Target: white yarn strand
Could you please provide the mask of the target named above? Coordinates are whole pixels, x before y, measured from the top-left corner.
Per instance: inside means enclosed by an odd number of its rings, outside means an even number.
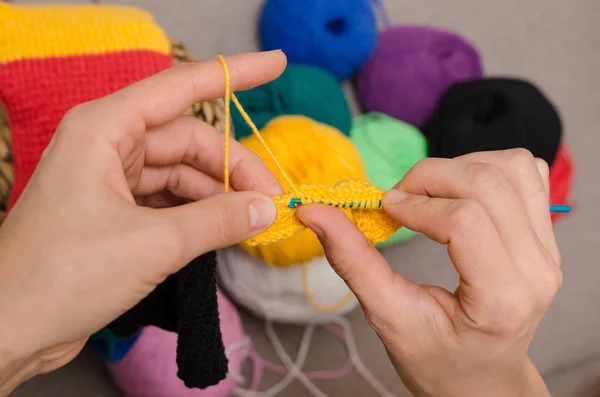
[[[357,371],[378,393],[382,397],[395,397],[393,393],[389,392],[381,383],[366,367],[360,358],[350,322],[346,319],[340,317],[334,320],[337,323],[343,328],[347,341],[348,352],[349,352],[351,359]]]

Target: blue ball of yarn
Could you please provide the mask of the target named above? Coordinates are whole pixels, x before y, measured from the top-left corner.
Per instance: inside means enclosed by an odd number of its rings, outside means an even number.
[[[374,50],[377,40],[377,20],[371,0],[266,0],[262,10],[259,33],[263,50],[281,49],[286,55],[290,63],[308,64],[327,69],[340,80],[348,79],[365,64]]]

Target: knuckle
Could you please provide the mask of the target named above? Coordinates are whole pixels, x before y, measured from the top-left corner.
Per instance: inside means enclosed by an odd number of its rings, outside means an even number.
[[[550,304],[560,289],[562,285],[563,279],[563,274],[560,268],[559,268],[554,264],[549,264],[547,269],[541,277],[543,286],[543,294],[542,296],[544,304]]]
[[[430,165],[432,161],[433,160],[429,158],[425,158],[418,161],[411,167],[407,174],[409,173],[413,174],[417,174],[429,167],[429,163]]]
[[[489,312],[490,320],[486,322],[486,326],[495,333],[500,335],[513,337],[518,336],[525,332],[528,328],[536,312],[536,305],[533,296],[529,293],[522,292],[518,293],[506,294],[497,300],[490,308]]]
[[[87,103],[82,103],[77,105],[76,105],[67,111],[63,117],[62,121],[66,123],[73,120],[77,120],[82,117],[83,117],[86,112]]]
[[[395,325],[392,320],[390,316],[382,315],[375,311],[369,310],[365,310],[365,316],[367,323],[372,330],[383,340],[389,343],[389,341],[394,342],[397,338],[393,337],[398,333]]]
[[[87,111],[87,103],[83,103],[75,106],[68,110],[63,117],[56,131],[56,136],[61,136],[67,134],[69,134],[77,129],[77,125],[81,123],[81,120],[85,119]]]
[[[217,202],[215,214],[216,218],[216,234],[220,243],[225,244],[230,244],[238,241],[238,234],[235,229],[239,229],[234,225],[239,224],[239,214],[234,208],[222,202]]]
[[[467,180],[470,187],[475,190],[485,193],[485,192],[494,191],[506,185],[505,177],[501,169],[491,164],[479,163],[472,163],[467,166]]]
[[[516,171],[534,167],[536,166],[535,158],[532,153],[528,150],[524,148],[517,148],[513,149],[510,149],[508,155],[508,163],[511,170]]]
[[[549,177],[550,169],[549,164],[543,159],[539,158],[535,158],[535,163],[538,170],[542,178],[546,181],[547,181]]]
[[[528,199],[544,199],[547,195],[544,184],[548,182],[549,172],[548,164],[544,160],[535,158],[529,150],[522,148],[510,149],[508,157],[508,168],[511,173],[518,176],[521,184],[526,184],[531,192]],[[539,183],[539,180],[534,180],[538,178],[542,179],[543,183]]]
[[[475,201],[471,200],[462,200],[458,201],[451,201],[448,213],[448,217],[453,232],[460,235],[464,235],[470,233],[475,230],[478,230],[482,223],[486,221],[487,215],[483,207]]]
[[[354,280],[353,272],[352,267],[348,261],[342,258],[337,258],[331,261],[332,266],[337,274],[341,278],[346,282],[351,285]]]
[[[423,173],[428,167],[431,162],[431,158],[426,158],[418,161],[412,166],[404,176],[401,180],[410,180],[414,177]],[[393,188],[395,189],[399,187],[402,182],[403,181],[399,181]]]
[[[176,194],[180,191],[180,187],[182,186],[181,180],[182,180],[181,172],[181,168],[177,167],[170,167],[170,169],[167,182],[167,189],[174,194]]]

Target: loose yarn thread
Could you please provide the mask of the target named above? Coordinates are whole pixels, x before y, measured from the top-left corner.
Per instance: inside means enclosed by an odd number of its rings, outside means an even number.
[[[324,321],[312,321],[307,324],[302,337],[296,360],[294,362],[286,351],[274,328],[274,321],[267,312],[260,302],[256,302],[259,306],[265,318],[265,332],[271,343],[278,357],[287,369],[283,378],[270,388],[261,392],[256,392],[262,372],[254,373],[254,378],[249,389],[238,386],[233,393],[240,397],[272,397],[277,395],[296,379],[301,382],[313,397],[328,397],[310,380],[317,379],[332,379],[347,374],[347,365],[337,371],[301,372],[305,363],[315,328],[319,325],[324,327],[335,335],[331,328],[335,324],[341,327],[343,335],[337,337],[345,343],[350,359],[357,371],[381,397],[393,397],[394,395],[386,389],[366,367],[360,358],[349,321],[338,315],[331,316]],[[276,372],[281,372],[281,368],[269,362],[257,357],[258,353],[254,353],[251,347],[249,356],[253,361],[255,371],[263,365],[276,368]]]

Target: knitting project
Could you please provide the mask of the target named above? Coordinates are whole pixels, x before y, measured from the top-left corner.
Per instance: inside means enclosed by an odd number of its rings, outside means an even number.
[[[59,122],[67,111],[78,104],[104,96],[171,66],[173,62],[169,43],[159,27],[154,24],[150,15],[141,11],[124,7],[66,6],[51,5],[35,6],[12,5],[0,2],[0,97],[7,113],[11,127],[13,146],[15,179],[9,200],[9,208],[14,205],[34,171]]]
[[[299,205],[322,203],[342,209],[363,233],[370,244],[376,244],[389,238],[402,226],[382,211],[382,202],[385,191],[371,185],[366,181],[355,179],[343,180],[333,187],[314,185],[302,185],[297,187],[280,164],[277,158],[269,147],[252,121],[230,89],[230,79],[229,72],[224,56],[217,56],[223,66],[225,77],[225,170],[224,175],[225,191],[229,191],[229,158],[230,114],[230,100],[234,103],[244,119],[270,156],[285,180],[291,188],[291,192],[274,198],[277,209],[277,216],[275,222],[265,231],[245,241],[246,245],[253,246],[273,243],[293,236],[306,228],[296,215],[295,210]]]

